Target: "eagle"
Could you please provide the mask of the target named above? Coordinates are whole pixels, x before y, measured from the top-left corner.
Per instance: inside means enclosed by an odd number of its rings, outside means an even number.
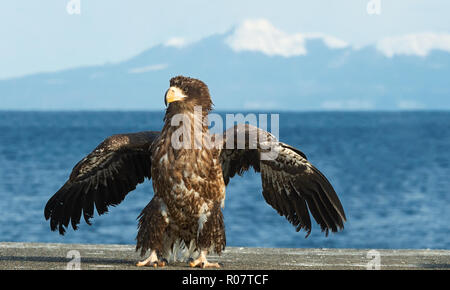
[[[99,216],[109,211],[108,207],[117,205],[146,178],[152,180],[154,196],[138,216],[138,224],[136,249],[142,257],[150,253],[146,259],[137,262],[137,266],[161,267],[167,265],[169,258],[175,260],[180,255],[188,260],[190,267],[221,267],[218,263],[208,262],[207,255],[211,253],[221,254],[226,245],[226,239],[223,212],[226,186],[235,175],[241,176],[251,168],[260,173],[262,184],[262,194],[266,202],[289,221],[299,231],[304,229],[307,238],[311,231],[311,215],[326,235],[343,229],[346,218],[343,207],[333,187],[324,175],[309,162],[305,154],[294,147],[280,141],[271,133],[249,124],[238,124],[219,134],[211,134],[209,130],[208,117],[213,105],[207,85],[199,79],[182,76],[170,78],[170,86],[165,95],[166,112],[164,118],[164,125],[161,131],[149,131],[113,135],[107,138],[90,153],[75,165],[67,181],[47,202],[44,212],[45,219],[50,221],[50,229],[63,235],[70,224],[76,231],[82,217],[89,226],[94,215],[94,206]]]

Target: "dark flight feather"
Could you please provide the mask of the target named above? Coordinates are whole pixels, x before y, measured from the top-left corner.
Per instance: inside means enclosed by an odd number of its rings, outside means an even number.
[[[76,231],[82,214],[86,223],[91,224],[90,220],[94,215],[94,206],[99,215],[106,213],[109,206],[114,206],[119,204],[129,192],[135,189],[137,184],[142,183],[145,177],[151,179],[151,143],[159,136],[159,132],[147,131],[136,133],[114,135],[106,139],[92,152],[75,165],[69,179],[47,202],[44,212],[45,218],[50,220],[51,230],[59,229],[60,234],[64,234],[69,222]]]
[[[303,152],[291,146],[278,141],[274,136],[265,131],[250,125],[237,125],[223,133],[223,147],[220,156],[225,184],[228,184],[230,179],[236,175],[240,175],[251,167],[261,174],[264,200],[269,204],[281,215],[286,217],[289,222],[295,226],[297,231],[304,229],[309,236],[311,230],[310,213],[327,236],[329,230],[335,232],[344,227],[345,215],[344,210],[338,197],[332,186],[322,173],[309,162]],[[269,151],[275,153],[276,158],[264,160],[260,157],[263,152],[268,153]],[[233,148],[227,148],[227,141],[232,137],[235,143]],[[237,147],[238,143],[237,138],[240,133],[246,139]]]

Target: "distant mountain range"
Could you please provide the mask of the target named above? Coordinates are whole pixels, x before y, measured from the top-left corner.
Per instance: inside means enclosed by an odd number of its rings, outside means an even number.
[[[216,35],[186,45],[172,45],[162,44],[151,48],[124,62],[72,69],[49,73],[42,73],[0,81],[0,109],[27,110],[160,110],[164,108],[163,98],[171,77],[182,74],[202,79],[209,87],[217,110],[258,110],[262,111],[285,110],[375,110],[450,109],[450,52],[434,50],[425,56],[409,55],[396,55],[389,57],[379,51],[375,45],[357,49],[344,45],[330,46],[324,38],[319,37],[304,39],[305,53],[291,55],[269,54],[262,51],[247,49],[238,50],[229,43],[234,31],[224,34]]]

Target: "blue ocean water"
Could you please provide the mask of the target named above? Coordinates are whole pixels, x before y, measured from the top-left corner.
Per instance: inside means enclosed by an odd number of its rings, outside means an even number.
[[[293,227],[264,202],[259,174],[248,172],[242,177],[235,177],[229,184],[224,212],[228,246],[276,247],[397,248],[419,248],[450,249],[450,112],[312,112],[308,113],[280,113],[280,140],[301,149],[313,164],[326,175],[335,188],[343,204],[348,220],[343,231],[326,237],[315,222],[311,234],[306,240],[304,232],[297,233]],[[161,130],[163,113],[147,112],[0,112],[0,241],[134,244],[137,226],[136,217],[153,195],[151,182],[140,185],[118,206],[110,209],[108,214],[94,217],[92,227],[83,223],[78,231],[69,230],[63,237],[49,229],[49,223],[44,219],[43,210],[48,199],[63,185],[75,164],[107,136],[118,133],[146,130]]]

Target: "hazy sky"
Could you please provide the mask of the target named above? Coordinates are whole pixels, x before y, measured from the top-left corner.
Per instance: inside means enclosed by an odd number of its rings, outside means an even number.
[[[450,1],[440,0],[378,0],[381,5],[381,12],[378,16],[367,13],[367,5],[371,0],[286,1],[238,0],[217,1],[207,0],[175,1],[121,0],[79,0],[81,7],[81,14],[69,14],[66,7],[70,0],[50,0],[40,1],[18,0],[0,0],[0,80],[37,72],[58,70],[74,67],[120,61],[131,57],[150,47],[176,37],[189,41],[194,41],[209,35],[226,32],[247,19],[264,18],[280,29],[288,33],[309,32],[325,33],[343,40],[354,46],[372,44],[385,37],[424,32],[450,33],[450,23],[448,19],[450,8]]]

